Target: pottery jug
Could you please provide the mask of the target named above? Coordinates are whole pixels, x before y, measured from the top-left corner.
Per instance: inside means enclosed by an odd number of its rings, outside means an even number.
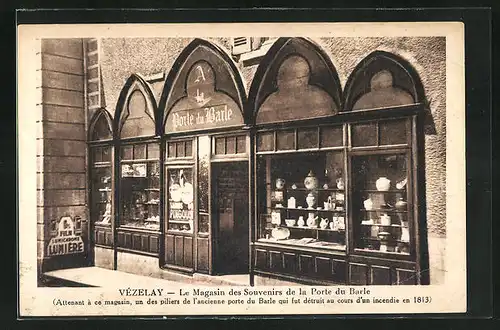
[[[391,181],[385,177],[380,177],[376,182],[376,187],[378,191],[387,191],[390,189],[390,185]]]
[[[306,202],[309,208],[313,208],[316,202],[316,198],[313,193],[309,193],[306,198]]]
[[[326,218],[322,218],[320,224],[320,228],[322,229],[326,229],[328,226],[328,219]]]
[[[407,208],[407,202],[402,198],[398,198],[400,199],[396,202],[395,207],[398,211],[405,211]]]
[[[339,178],[336,180],[337,186],[337,188],[341,190],[343,190],[345,186],[343,178]]]
[[[279,179],[276,179],[276,189],[278,189],[279,190],[284,188],[285,184],[285,180],[281,178],[277,178]]]
[[[312,213],[309,213],[307,221],[307,226],[310,227],[314,228],[317,227],[317,222],[318,216],[315,216],[315,214],[311,212]]]
[[[305,188],[309,190],[313,190],[317,188],[318,186],[318,180],[312,171],[310,171],[306,178],[305,177],[304,184]]]
[[[363,202],[364,204],[364,208],[367,210],[372,210],[373,206],[373,203],[371,199],[369,198],[367,199]]]
[[[303,227],[305,224],[305,222],[303,216],[299,216],[298,222],[297,223],[299,227]]]
[[[287,206],[289,207],[287,208],[296,208],[296,201],[295,197],[290,197],[288,200]]]
[[[332,220],[329,224],[329,226],[331,230],[335,230],[335,222],[333,221]]]

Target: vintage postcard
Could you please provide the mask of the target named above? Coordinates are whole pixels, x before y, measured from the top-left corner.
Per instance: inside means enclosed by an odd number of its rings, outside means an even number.
[[[465,121],[464,25],[458,22],[412,23],[284,23],[18,25],[19,227],[19,316],[142,316],[355,314],[466,312]]]

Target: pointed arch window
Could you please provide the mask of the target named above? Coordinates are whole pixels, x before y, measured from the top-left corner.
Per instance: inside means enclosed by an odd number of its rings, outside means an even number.
[[[107,247],[112,247],[113,237],[112,225],[114,198],[113,161],[114,148],[113,143],[112,119],[110,114],[104,109],[99,109],[91,119],[89,127],[89,153],[90,201],[90,217],[93,225],[95,245]]]

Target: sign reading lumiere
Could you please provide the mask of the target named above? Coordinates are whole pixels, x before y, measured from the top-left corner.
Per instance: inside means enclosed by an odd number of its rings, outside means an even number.
[[[228,95],[215,89],[215,75],[211,66],[206,61],[199,61],[192,66],[187,77],[186,88],[186,92],[187,96],[180,99],[172,108],[167,118],[166,127],[166,132],[176,132],[235,126],[243,124],[243,117],[236,102]]]
[[[57,226],[57,233],[55,237],[51,238],[48,245],[47,250],[47,255],[52,256],[83,253],[84,251],[84,243],[81,236],[77,236],[75,232],[75,225],[73,220],[68,216],[63,216],[60,220]]]

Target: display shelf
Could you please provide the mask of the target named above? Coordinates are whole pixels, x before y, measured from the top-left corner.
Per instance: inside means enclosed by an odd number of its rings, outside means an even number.
[[[313,189],[314,191],[323,192],[345,192],[345,189],[329,188],[315,188],[317,189]],[[285,190],[288,192],[298,191],[303,192],[308,192],[313,191],[310,189],[308,189],[304,187],[298,187],[296,188],[286,188]]]
[[[345,213],[345,209],[341,210],[329,210],[314,208],[297,208],[283,207],[279,207],[273,206],[275,207],[268,207],[269,209],[276,210],[291,210],[295,211],[318,212],[322,212],[341,213]]]
[[[391,189],[393,190],[382,191],[375,189],[360,189],[359,192],[372,193],[390,194],[398,193],[405,194],[406,194],[406,190],[402,189],[403,190],[399,190]]]
[[[143,190],[147,191],[151,191],[158,192],[161,190],[158,188],[146,188]]]
[[[193,220],[168,220],[169,223],[182,224],[188,224]]]
[[[370,209],[372,210],[361,209],[358,211],[365,212],[378,212],[395,213],[407,213],[407,210],[388,209],[382,209],[378,208],[380,209]]]
[[[381,239],[377,237],[368,237],[364,236],[366,237],[361,237],[361,239],[369,241],[384,241],[388,243],[395,243],[393,242],[408,244],[411,242],[407,241],[403,241],[399,239]]]
[[[326,228],[324,229],[317,227],[299,226],[292,226],[280,225],[279,227],[287,228],[290,229],[307,230],[311,230],[329,232],[344,233],[345,231],[345,229],[338,229],[334,230]],[[271,230],[274,228],[267,228],[266,226],[266,229]]]
[[[407,252],[403,252],[385,251],[381,251],[376,249],[362,248],[357,248],[356,247],[355,252],[364,252],[376,254],[383,256],[389,255],[394,256],[403,256],[408,257],[410,254]]]
[[[408,226],[401,225],[395,224],[385,225],[373,223],[374,224],[360,223],[363,226],[371,226],[386,227],[403,228],[408,228]]]
[[[332,250],[345,251],[346,246],[342,244],[332,242],[320,241],[316,241],[308,243],[303,243],[298,239],[290,239],[280,240],[273,238],[262,238],[257,240],[257,242],[262,243],[273,243],[286,245],[296,247],[302,247],[319,248],[328,249]]]

